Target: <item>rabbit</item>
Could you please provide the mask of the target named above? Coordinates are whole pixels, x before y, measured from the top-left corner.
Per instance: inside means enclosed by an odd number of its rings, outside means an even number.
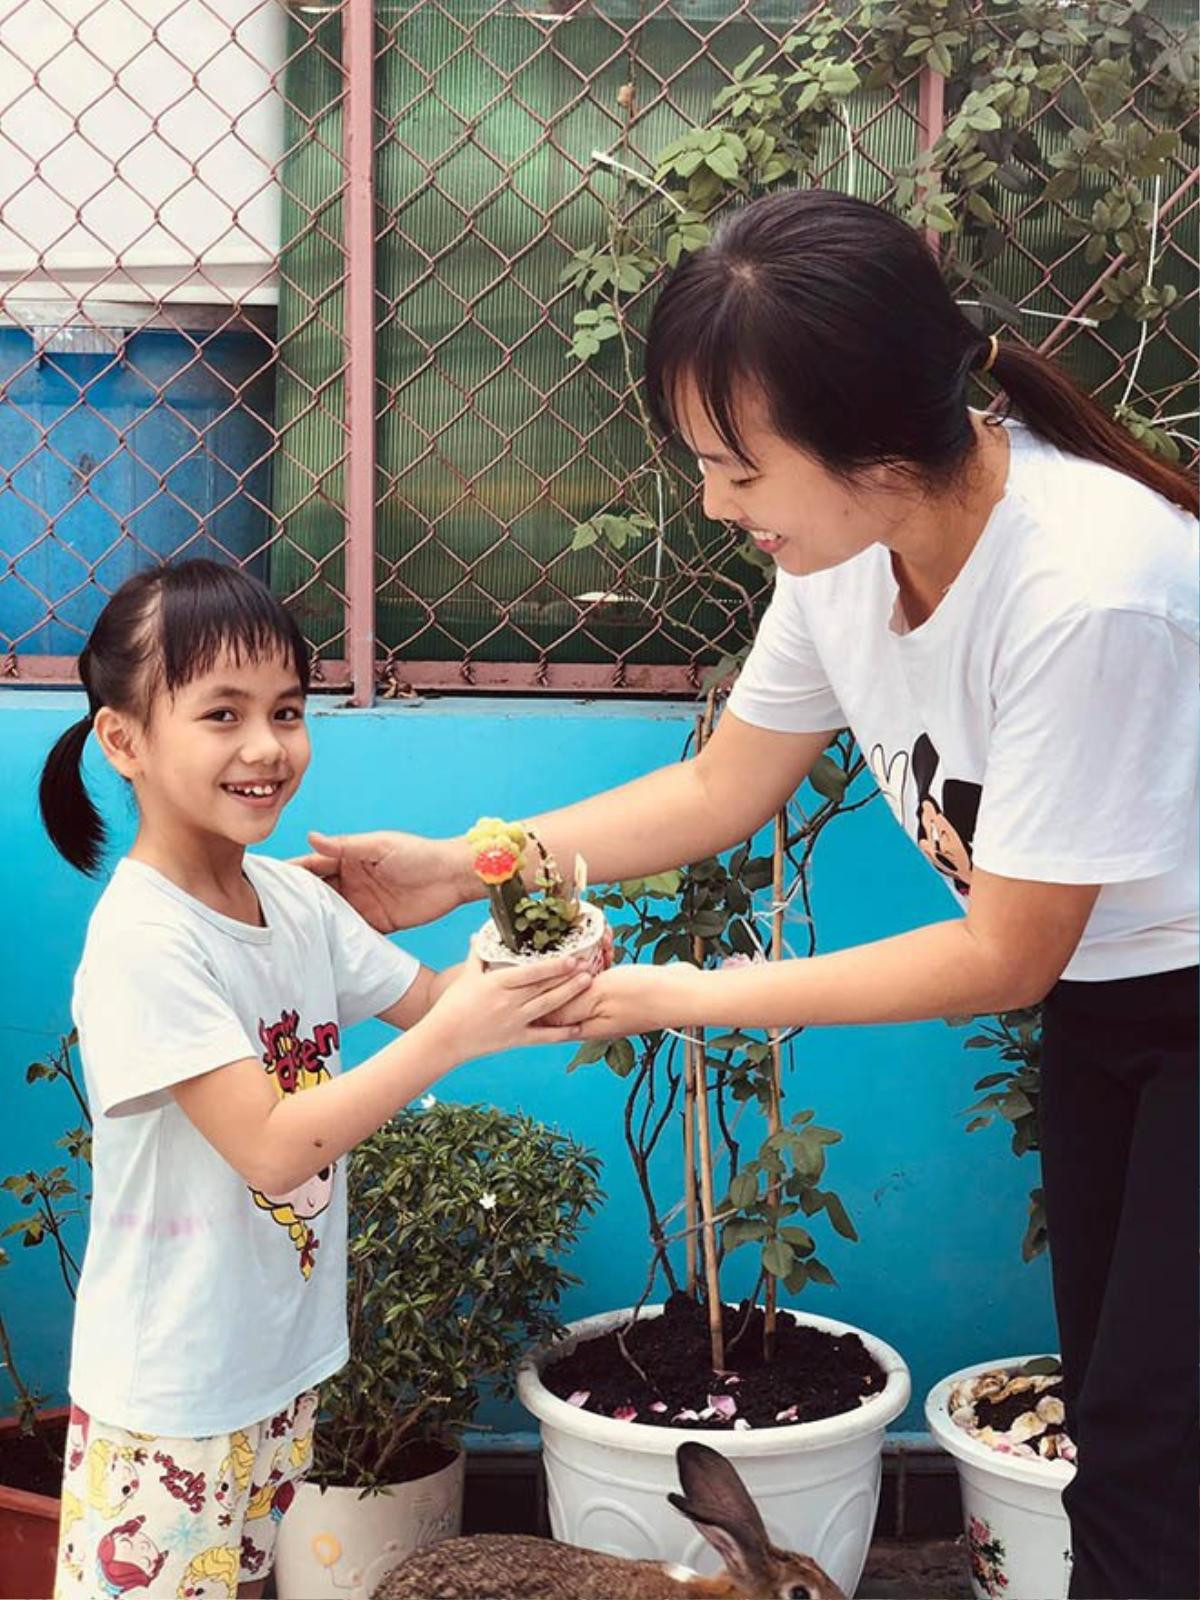
[[[463,1537],[419,1549],[394,1568],[375,1589],[372,1600],[683,1600],[687,1597],[754,1597],[758,1600],[846,1600],[841,1591],[813,1559],[772,1546],[758,1511],[732,1465],[714,1449],[691,1440],[681,1445],[675,1455],[683,1494],[669,1494],[670,1503],[688,1517],[725,1561],[723,1573],[709,1578],[670,1563],[627,1559],[541,1538],[492,1534]]]

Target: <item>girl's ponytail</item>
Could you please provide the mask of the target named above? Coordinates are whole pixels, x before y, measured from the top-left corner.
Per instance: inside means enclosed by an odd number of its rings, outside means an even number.
[[[60,736],[47,757],[39,784],[39,802],[42,819],[53,844],[69,863],[86,874],[94,874],[99,866],[105,838],[103,823],[83,781],[82,762],[84,748],[93,724],[90,712]]]
[[[1200,494],[1195,478],[1145,449],[1116,421],[1084,393],[1046,357],[1020,346],[999,341],[987,370],[1017,414],[1036,435],[1068,454],[1106,465],[1138,481],[1195,516],[1200,508]]]

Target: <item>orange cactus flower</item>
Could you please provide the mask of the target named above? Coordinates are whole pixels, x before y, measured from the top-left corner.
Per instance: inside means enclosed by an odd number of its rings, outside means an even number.
[[[497,885],[509,881],[515,874],[519,865],[519,854],[510,845],[495,843],[481,850],[475,858],[473,865],[474,872],[486,885]]]

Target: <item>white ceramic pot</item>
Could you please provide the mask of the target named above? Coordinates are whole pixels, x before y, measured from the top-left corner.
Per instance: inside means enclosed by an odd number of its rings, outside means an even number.
[[[464,1488],[464,1456],[461,1450],[447,1466],[430,1475],[364,1495],[359,1489],[301,1486],[280,1525],[276,1550],[275,1580],[278,1600],[317,1600],[328,1595],[343,1600],[367,1600],[388,1571],[416,1548],[460,1534]]]
[[[675,1459],[677,1447],[691,1438],[712,1445],[732,1461],[761,1512],[770,1537],[779,1546],[809,1554],[825,1568],[846,1594],[853,1594],[862,1571],[874,1525],[880,1485],[880,1461],[885,1429],[906,1406],[911,1388],[908,1368],[895,1349],[849,1325],[815,1315],[794,1313],[801,1322],[834,1334],[856,1332],[886,1374],[886,1388],[852,1412],[812,1422],[721,1433],[616,1421],[587,1412],[553,1395],[540,1380],[540,1368],[584,1341],[629,1320],[632,1311],[623,1309],[572,1323],[562,1341],[528,1356],[517,1375],[520,1400],[540,1421],[552,1532],[560,1540],[627,1557],[679,1562],[707,1574],[719,1570],[719,1558],[691,1523],[668,1503],[667,1494],[679,1488]],[[661,1314],[661,1306],[642,1308],[642,1318]]]
[[[550,953],[554,957],[574,955],[585,960],[590,971],[598,974],[607,964],[607,952],[605,946],[606,921],[602,909],[585,900],[581,905],[579,922],[568,934],[560,947]],[[513,952],[504,944],[494,923],[490,917],[472,937],[472,947],[485,968],[521,966],[547,958],[540,952]]]
[[[936,1441],[954,1458],[959,1478],[973,1592],[977,1600],[1062,1600],[1067,1594],[1071,1562],[1069,1524],[1061,1502],[1062,1491],[1075,1474],[1073,1463],[1001,1454],[964,1431],[951,1421],[948,1404],[951,1388],[960,1381],[994,1370],[1016,1370],[1029,1358],[1013,1356],[969,1366],[946,1377],[931,1390],[925,1402],[926,1419]]]

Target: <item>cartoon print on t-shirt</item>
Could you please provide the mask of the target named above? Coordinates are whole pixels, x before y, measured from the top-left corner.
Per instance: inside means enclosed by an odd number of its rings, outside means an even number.
[[[940,805],[933,792],[933,782],[939,763],[938,753],[926,734],[921,734],[913,745],[912,769],[917,792],[917,844],[936,870],[951,879],[956,890],[963,897],[969,896],[973,869],[971,849],[982,792],[980,784],[949,777],[942,782]]]
[[[877,743],[871,749],[868,759],[869,767],[879,789],[885,798],[897,821],[904,827],[904,794],[908,771],[909,756],[907,750],[899,750],[889,760],[882,745]]]
[[[262,1058],[280,1096],[301,1092],[330,1079],[324,1060],[339,1047],[338,1024],[331,1022],[315,1025],[312,1038],[300,1037],[298,1011],[282,1011],[279,1021],[271,1024],[259,1020],[259,1036],[265,1048]],[[306,1280],[311,1276],[319,1243],[308,1222],[326,1209],[331,1199],[336,1163],[330,1163],[296,1188],[271,1195],[251,1189],[256,1205],[267,1211],[280,1226],[286,1228],[299,1256],[299,1269]]]

